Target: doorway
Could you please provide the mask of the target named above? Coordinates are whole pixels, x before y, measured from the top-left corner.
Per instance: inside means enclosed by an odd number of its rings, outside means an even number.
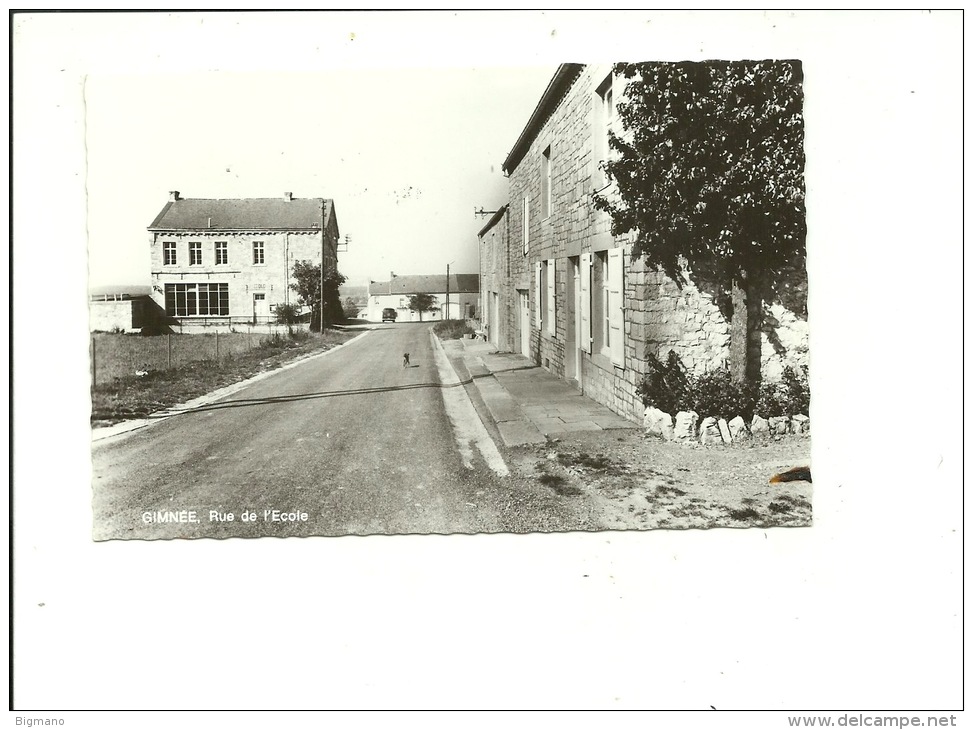
[[[257,324],[266,321],[269,315],[265,293],[253,293],[253,324]]]

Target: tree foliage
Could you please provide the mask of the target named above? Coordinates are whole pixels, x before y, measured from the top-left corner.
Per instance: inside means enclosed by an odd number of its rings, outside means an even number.
[[[409,309],[414,312],[418,312],[421,320],[423,312],[438,310],[438,298],[434,295],[423,293],[409,295]]]
[[[806,233],[805,212],[802,68],[799,61],[700,62],[618,64],[614,70],[627,80],[626,92],[616,109],[624,132],[608,135],[613,158],[603,164],[610,180],[617,184],[616,190],[595,197],[595,207],[611,213],[613,235],[638,232],[633,253],[681,284],[685,282],[683,267],[726,292],[734,280],[749,291],[757,283],[768,295],[775,292],[786,270],[803,265]]]
[[[296,280],[290,286],[298,295],[299,303],[312,309],[311,324],[319,330],[322,326],[321,310],[322,292],[321,264],[312,264],[309,260],[296,261],[292,268],[292,277]],[[347,279],[335,270],[325,271],[323,282],[324,326],[343,319],[343,312],[338,289]]]

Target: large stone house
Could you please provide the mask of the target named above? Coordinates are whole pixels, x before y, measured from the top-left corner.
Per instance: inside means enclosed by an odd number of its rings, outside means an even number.
[[[397,311],[397,321],[420,321],[420,314],[409,309],[410,296],[417,294],[428,294],[435,297],[435,309],[421,313],[421,321],[448,319],[472,319],[476,317],[479,297],[479,277],[475,274],[452,274],[448,275],[411,275],[397,276],[393,273],[388,281],[380,282],[370,281],[368,288],[367,319],[375,321],[381,321],[383,309],[390,308]]]
[[[612,236],[609,214],[594,208],[593,194],[612,189],[599,163],[609,157],[608,130],[619,131],[614,107],[623,92],[624,79],[615,76],[610,65],[563,64],[559,67],[502,166],[508,178],[509,203],[496,212],[479,233],[483,326],[498,349],[521,353],[622,415],[640,422],[644,408],[636,390],[645,375],[650,354],[663,360],[671,349],[694,372],[725,366],[729,358],[731,323],[712,296],[691,283],[680,288],[664,274],[632,260],[632,236]],[[785,364],[801,365],[807,362],[807,318],[772,303],[760,339],[762,374],[773,378]],[[803,292],[806,303],[806,274]]]
[[[275,308],[281,304],[297,304],[297,295],[292,288],[294,262],[304,260],[316,265],[323,261],[325,273],[336,269],[339,232],[332,200],[320,198],[299,199],[287,192],[280,198],[234,199],[183,199],[178,192],[171,192],[169,200],[148,228],[150,233],[152,297],[165,312],[167,324],[187,328],[242,325],[266,325],[276,321]]]

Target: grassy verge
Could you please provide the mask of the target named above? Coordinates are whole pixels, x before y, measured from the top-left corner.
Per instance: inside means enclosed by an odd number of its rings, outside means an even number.
[[[298,333],[267,338],[261,346],[217,360],[196,361],[174,369],[152,371],[142,377],[115,378],[112,382],[98,385],[92,389],[92,426],[105,426],[131,419],[144,417],[168,407],[182,403],[264,371],[271,370],[299,357],[332,348],[354,337],[356,333],[328,330],[322,334]]]
[[[443,320],[435,324],[433,329],[436,335],[441,339],[459,339],[468,334],[474,334],[474,330],[467,324],[465,320]]]

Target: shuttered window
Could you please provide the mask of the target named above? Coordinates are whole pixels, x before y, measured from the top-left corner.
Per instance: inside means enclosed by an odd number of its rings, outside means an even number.
[[[624,367],[624,249],[616,248],[608,251],[607,302],[607,318],[608,333],[611,361],[615,366]]]
[[[586,253],[580,255],[580,275],[579,280],[581,307],[581,319],[580,346],[583,351],[589,354],[592,352],[591,301],[592,288],[591,283],[592,253]]]
[[[543,262],[535,262],[534,272],[535,284],[534,290],[535,292],[535,314],[534,321],[536,329],[541,329],[542,325],[542,310],[544,297],[543,282]]]
[[[529,199],[524,197],[523,202],[522,231],[523,253],[526,257],[529,252]]]
[[[553,336],[556,334],[556,309],[555,286],[556,277],[555,270],[555,259],[550,259],[545,262],[546,306],[544,314],[547,332]]]

